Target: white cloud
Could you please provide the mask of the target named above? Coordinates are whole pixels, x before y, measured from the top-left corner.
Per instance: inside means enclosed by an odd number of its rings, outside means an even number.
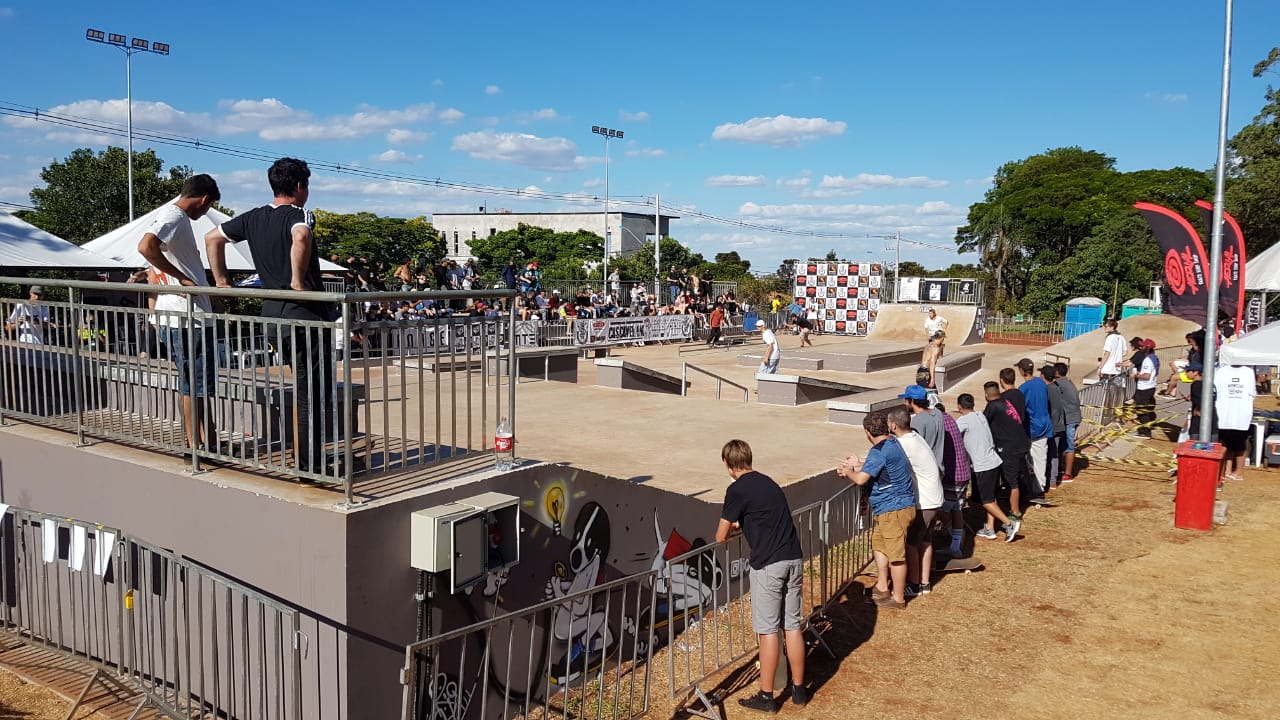
[[[564,137],[545,138],[530,134],[518,133],[496,133],[490,130],[462,134],[454,138],[451,149],[466,153],[476,159],[511,163],[532,168],[551,171],[568,171],[580,169],[585,164],[585,159],[577,155],[577,145]]]
[[[136,100],[132,103],[135,128],[141,127],[162,132],[187,135],[204,133],[212,128],[212,121],[209,115],[200,113],[185,113],[163,102],[141,101]],[[124,98],[107,100],[83,100],[50,108],[48,112],[53,115],[72,116],[77,118],[109,123],[123,129],[128,123],[128,101]],[[52,126],[58,129],[48,130],[45,137],[49,140],[95,144],[119,142],[108,133],[97,133]],[[4,118],[4,123],[12,127],[27,129],[44,129],[52,127],[43,121],[26,117],[9,116]]]
[[[761,175],[720,175],[706,178],[705,185],[712,187],[754,187],[763,186],[766,182],[766,178]]]
[[[903,204],[889,205],[859,204],[759,204],[752,202],[743,203],[738,210],[739,214],[747,217],[771,220],[827,220],[857,218],[871,218],[890,225],[912,223],[936,226],[965,220],[967,209],[953,206],[943,201],[928,201],[918,205]]]
[[[485,90],[485,94],[490,95],[497,95],[502,92],[500,87],[496,85],[490,85],[486,86]]]
[[[923,176],[900,177],[884,174],[861,173],[851,178],[825,175],[818,185],[817,189],[805,192],[806,196],[815,197],[833,197],[843,195],[855,195],[868,190],[899,188],[924,189],[937,189],[949,186],[947,181],[933,179]]]
[[[668,154],[666,150],[655,148],[636,148],[638,149],[629,150],[624,153],[628,157],[649,157],[651,158],[664,157]]]
[[[650,120],[650,114],[644,111],[630,112],[623,110],[619,110],[619,117],[622,121],[635,122],[644,122]]]
[[[603,180],[598,178],[594,178],[583,182],[582,187],[586,189],[590,189],[600,187],[602,187],[604,184]]]
[[[717,140],[776,146],[792,146],[824,137],[843,135],[847,126],[844,121],[833,121],[822,118],[797,118],[785,115],[771,117],[755,117],[743,123],[728,123],[717,126],[712,133],[712,139]]]
[[[776,181],[776,185],[783,188],[802,189],[807,188],[811,182],[811,178],[807,176],[792,178],[780,178]]]
[[[14,10],[9,7],[0,7],[0,18],[6,18],[14,16]]]
[[[1181,105],[1186,104],[1189,100],[1189,96],[1185,93],[1171,93],[1147,92],[1144,96],[1146,100],[1169,105]]]
[[[452,107],[443,110],[437,115],[440,121],[446,124],[450,124],[458,121],[465,117],[464,113]]]
[[[552,108],[544,108],[534,111],[516,113],[515,118],[517,122],[525,124],[532,122],[554,120],[561,116]]]
[[[420,143],[427,139],[428,134],[420,131],[413,131],[400,128],[394,128],[386,132],[386,139],[389,144],[397,144]]]
[[[389,149],[381,153],[371,156],[372,159],[382,162],[389,163],[412,163],[417,162],[423,159],[423,155],[419,154],[411,156],[400,150],[394,149]]]
[[[433,80],[431,84],[435,88],[442,88],[445,84],[442,79],[436,78],[438,79]]]
[[[386,110],[366,105],[357,106],[355,113],[320,119],[307,111],[295,109],[275,98],[265,98],[261,100],[246,99],[220,102],[220,107],[231,112],[220,124],[219,130],[226,134],[254,132],[262,139],[270,141],[285,140],[315,141],[356,139],[377,133],[427,121],[435,116],[433,104],[418,104],[399,109]]]

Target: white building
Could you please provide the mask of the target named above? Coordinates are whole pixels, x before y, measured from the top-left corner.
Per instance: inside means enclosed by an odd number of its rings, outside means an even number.
[[[517,228],[521,224],[549,229],[555,232],[575,232],[584,229],[603,237],[605,230],[605,216],[604,212],[515,213],[506,211],[482,213],[433,213],[432,225],[443,234],[448,258],[461,261],[471,257],[470,241]],[[608,215],[610,257],[627,256],[654,239],[654,215],[619,211],[611,211]],[[670,237],[669,222],[679,217],[665,214],[661,216],[661,236]]]

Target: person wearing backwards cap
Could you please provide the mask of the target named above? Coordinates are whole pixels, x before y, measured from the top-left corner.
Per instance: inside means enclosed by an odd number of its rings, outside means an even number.
[[[1138,344],[1139,356],[1135,355],[1131,372],[1136,381],[1134,399],[1134,405],[1139,425],[1136,434],[1140,439],[1151,439],[1151,425],[1156,420],[1155,405],[1155,394],[1158,381],[1159,361],[1155,354],[1155,342],[1150,339],[1142,339]]]
[[[56,326],[50,320],[48,307],[40,303],[44,292],[40,285],[32,285],[29,289],[28,303],[16,303],[6,322],[5,328],[7,332],[15,332],[19,343],[38,345],[45,344],[44,335],[45,328]]]

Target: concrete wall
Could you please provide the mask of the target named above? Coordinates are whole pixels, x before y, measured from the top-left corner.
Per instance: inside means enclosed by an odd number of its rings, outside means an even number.
[[[552,592],[564,593],[651,569],[674,532],[691,543],[713,539],[720,512],[717,504],[566,466],[536,465],[501,475],[484,474],[347,511],[283,500],[247,487],[230,487],[180,474],[176,460],[108,445],[85,449],[72,448],[70,435],[20,426],[0,430],[0,502],[104,523],[190,558],[301,609],[307,634],[306,692],[321,695],[305,716],[319,718],[390,718],[399,714],[404,646],[416,639],[418,572],[409,565],[411,512],[491,490],[520,497],[522,561],[507,574],[455,597],[443,586],[432,601],[431,632],[440,633],[541,602]],[[844,484],[831,472],[785,488],[793,509],[830,496]],[[630,608],[615,608],[607,632],[624,643],[634,643],[640,622]],[[476,693],[479,667],[451,675],[460,693]],[[705,573],[706,583],[727,582],[731,568],[714,568]],[[479,699],[472,699],[470,716],[478,712]],[[574,553],[575,542],[591,551]],[[162,467],[147,466],[147,457]],[[573,627],[587,627],[580,618]]]

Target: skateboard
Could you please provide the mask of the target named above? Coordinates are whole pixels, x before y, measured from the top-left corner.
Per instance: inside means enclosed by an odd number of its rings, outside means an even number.
[[[961,558],[950,558],[944,563],[935,565],[934,572],[938,573],[961,572],[969,573],[975,570],[981,570],[984,566],[984,561],[976,556]]]

